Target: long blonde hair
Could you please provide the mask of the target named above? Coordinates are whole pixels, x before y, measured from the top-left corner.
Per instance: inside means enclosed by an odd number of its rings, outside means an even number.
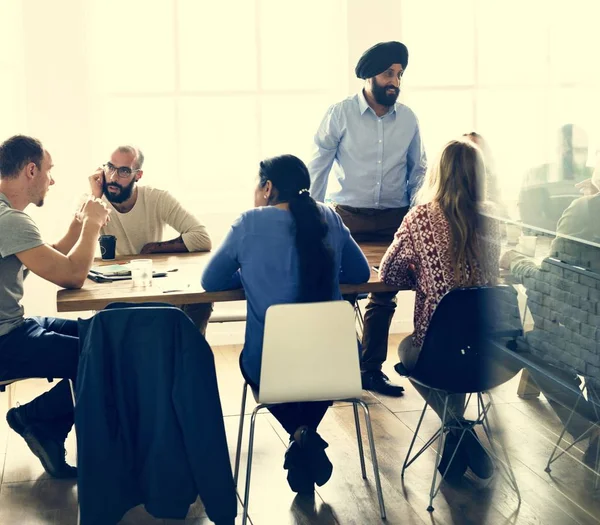
[[[486,231],[488,222],[482,214],[482,205],[485,198],[485,166],[480,149],[469,140],[451,140],[444,148],[437,162],[428,172],[426,178],[417,198],[419,203],[435,202],[439,205],[450,225],[451,239],[451,262],[457,287],[493,282],[495,273],[485,245]]]

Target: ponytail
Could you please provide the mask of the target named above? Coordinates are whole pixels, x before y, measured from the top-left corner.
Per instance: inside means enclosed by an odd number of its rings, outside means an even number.
[[[298,299],[299,302],[314,302],[327,301],[333,299],[333,272],[334,260],[331,248],[326,242],[328,227],[324,217],[315,200],[305,191],[289,200],[289,208],[295,222],[295,239],[299,262],[300,291]]]
[[[333,300],[334,294],[334,257],[332,249],[327,243],[328,225],[316,201],[309,194],[310,178],[306,165],[298,158],[292,155],[283,155],[268,159],[260,163],[260,186],[264,186],[269,179],[277,192],[277,203],[287,202],[294,221],[295,240],[299,264],[299,276],[300,286],[297,302],[317,302]]]

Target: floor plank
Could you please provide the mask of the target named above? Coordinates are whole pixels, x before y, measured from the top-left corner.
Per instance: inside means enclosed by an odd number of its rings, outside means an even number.
[[[498,472],[491,481],[481,481],[470,475],[456,485],[443,484],[434,502],[435,511],[430,514],[426,510],[435,457],[434,446],[416,461],[401,479],[401,468],[424,402],[408,381],[395,373],[392,366],[397,362],[396,347],[402,336],[395,335],[390,338],[389,356],[383,368],[391,380],[405,386],[405,395],[398,399],[364,392],[363,398],[371,413],[389,525],[470,524],[500,525],[517,524],[584,525],[600,523],[600,502],[592,486],[595,475],[580,462],[585,443],[554,463],[551,475],[543,472],[547,459],[561,429],[560,421],[545,399],[523,400],[516,395],[519,376],[494,391],[497,437],[505,440],[523,498],[520,505],[516,493]],[[334,465],[333,477],[325,486],[317,488],[314,499],[296,495],[290,490],[282,467],[288,435],[268,412],[258,416],[251,488],[250,518],[253,525],[321,524],[381,524],[364,420],[361,414],[361,426],[367,470],[367,481],[361,478],[352,407],[346,404],[336,404],[325,417],[319,431],[330,444],[327,452]],[[73,483],[48,478],[21,438],[10,430],[2,417],[0,424],[0,523],[75,525],[77,511],[76,488]],[[231,458],[233,462],[239,420],[242,380],[238,365],[241,345],[228,345],[214,348],[221,398]],[[191,508],[186,520],[159,520],[149,515],[142,506],[131,509],[124,517],[120,525],[191,524],[206,525],[210,523],[200,501]],[[25,403],[51,386],[43,379],[18,383],[14,398],[15,402]],[[423,439],[436,430],[440,420],[429,410],[423,422]],[[242,450],[240,486],[244,485],[249,416],[247,416]],[[75,462],[74,434],[70,434],[68,445],[68,461]],[[250,394],[245,412],[250,415],[256,404]]]

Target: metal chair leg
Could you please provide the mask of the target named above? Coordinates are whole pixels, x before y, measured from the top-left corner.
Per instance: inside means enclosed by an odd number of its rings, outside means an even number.
[[[402,479],[404,476],[404,472],[412,462],[418,455],[411,461],[409,461],[411,453],[424,417],[426,410],[428,406],[427,400],[426,400],[422,411],[410,445],[402,468],[401,475]],[[430,393],[427,397],[429,398]]]
[[[359,304],[358,299],[354,302],[354,306],[356,322],[358,326],[358,331],[359,333],[357,334],[360,340],[362,340],[363,335],[364,331],[364,320],[361,309]]]
[[[372,460],[376,486],[380,509],[381,518],[386,520],[386,514],[382,491],[378,464],[374,440],[370,415],[368,407],[362,400],[356,400],[357,403],[360,404],[364,411],[370,450],[371,450],[371,456]]]
[[[449,396],[445,395],[443,414],[440,428],[439,439],[438,452],[436,458],[432,483],[430,491],[430,500],[429,505],[427,508],[428,513],[434,510],[432,503],[436,493],[435,488],[437,477],[437,473],[439,465],[440,465],[445,445],[444,430],[446,422],[446,418],[448,401]]]
[[[256,417],[259,410],[266,405],[258,405],[254,410],[251,417],[249,441],[246,476],[245,494],[243,502],[243,508],[242,525],[246,525],[248,516],[249,506],[251,472],[253,453],[254,434],[255,430]]]
[[[354,400],[353,407],[358,447],[359,452],[359,456],[361,467],[362,478],[366,480],[366,471],[364,457],[364,452],[361,433],[360,427],[360,423],[358,409],[357,404]]]
[[[235,459],[234,474],[234,486],[237,487],[239,472],[240,461],[242,440],[243,434],[243,429],[245,416],[246,396],[247,398],[248,383],[244,382],[242,398],[239,425],[238,430],[238,434]]]
[[[73,406],[74,409],[76,404],[75,396],[73,380],[69,379],[69,383],[71,395]],[[81,517],[80,507],[78,502],[77,513],[77,525],[80,525]],[[77,462],[77,439],[76,441],[76,464]],[[49,382],[51,382],[50,379]]]
[[[567,422],[563,426],[561,433],[554,447],[550,456],[545,470],[548,474],[551,470],[550,465],[572,447],[578,440],[574,441],[570,446],[555,457],[555,453],[560,446],[562,442],[563,438],[572,419],[575,413],[580,400],[583,396],[583,390],[580,396],[578,396],[576,401],[570,413]]]
[[[503,440],[499,440],[500,448],[504,457],[504,461],[501,459],[496,450],[490,425],[488,413],[491,413],[489,409],[484,411],[481,424],[488,440],[494,457],[504,470],[505,474],[518,497],[519,505],[521,504],[521,497],[520,492],[514,471],[511,464],[508,452]],[[493,397],[488,391],[487,394],[490,399],[490,406],[493,406]],[[479,396],[483,405],[482,393],[478,393]]]
[[[9,409],[13,408],[13,393],[14,383],[10,383],[7,388],[8,392],[8,399]]]

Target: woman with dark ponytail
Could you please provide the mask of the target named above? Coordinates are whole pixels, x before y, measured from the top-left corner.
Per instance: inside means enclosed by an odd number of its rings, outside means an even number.
[[[215,253],[203,274],[202,285],[207,292],[244,287],[247,300],[247,318],[245,343],[240,360],[241,372],[252,388],[259,389],[261,358],[266,310],[273,304],[342,300],[339,283],[361,283],[369,280],[370,270],[366,259],[337,214],[330,208],[316,202],[309,194],[310,178],[306,165],[294,155],[283,155],[265,160],[260,163],[258,184],[255,193],[255,208],[242,214],[235,222],[223,243]],[[321,486],[331,477],[332,467],[325,453],[326,443],[317,432],[317,428],[331,402],[308,402],[277,405],[269,409],[290,435],[290,445],[286,452],[284,468],[288,470],[288,483],[295,492],[314,492],[314,482]]]

